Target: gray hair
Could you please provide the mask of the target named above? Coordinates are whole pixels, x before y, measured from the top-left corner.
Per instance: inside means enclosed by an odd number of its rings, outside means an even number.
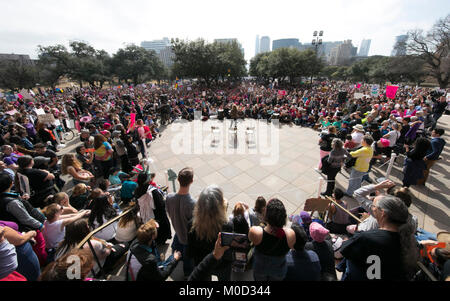
[[[197,235],[201,240],[205,239],[213,242],[217,237],[217,233],[221,231],[222,226],[227,220],[225,204],[222,190],[216,185],[210,185],[202,191],[194,208],[193,219],[193,223],[191,231],[195,231]]]
[[[406,205],[400,198],[388,195],[381,197],[377,203],[377,207],[384,211],[387,214],[388,222],[392,223],[398,226],[398,231],[400,238],[401,251],[405,271],[408,277],[412,277],[415,271],[419,257],[419,251],[417,247],[417,243],[414,235],[416,231],[416,226],[411,214],[410,214]]]

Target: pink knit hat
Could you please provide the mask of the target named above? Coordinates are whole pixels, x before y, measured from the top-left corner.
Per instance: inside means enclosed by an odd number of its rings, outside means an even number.
[[[390,143],[388,139],[382,138],[381,137],[380,141],[384,147],[389,147]]]
[[[329,233],[329,230],[323,227],[323,226],[316,222],[312,222],[309,228],[311,238],[315,241],[318,242],[323,242]]]

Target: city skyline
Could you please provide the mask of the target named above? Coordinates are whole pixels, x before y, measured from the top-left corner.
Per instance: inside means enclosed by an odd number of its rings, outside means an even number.
[[[371,38],[370,55],[390,55],[396,38],[410,30],[418,28],[428,31],[438,19],[445,17],[450,10],[450,2],[441,0],[430,1],[423,3],[417,0],[369,1],[342,0],[332,1],[319,0],[313,3],[306,3],[294,1],[279,1],[276,6],[265,0],[257,4],[233,0],[225,4],[200,0],[195,2],[186,2],[175,0],[170,3],[136,0],[129,1],[125,10],[123,2],[96,0],[67,1],[45,0],[38,1],[18,0],[2,3],[2,17],[0,21],[0,53],[28,54],[32,58],[37,58],[37,45],[48,46],[58,44],[69,46],[69,42],[74,40],[85,41],[97,49],[103,49],[112,54],[129,44],[139,45],[143,41],[159,40],[164,37],[194,40],[201,37],[211,43],[215,39],[236,38],[245,50],[245,58],[248,62],[255,54],[255,38],[257,34],[270,37],[270,41],[288,38],[297,38],[301,44],[311,43],[314,30],[324,30],[323,42],[351,40],[358,47],[367,36]],[[218,15],[226,17],[226,22],[221,21]]]

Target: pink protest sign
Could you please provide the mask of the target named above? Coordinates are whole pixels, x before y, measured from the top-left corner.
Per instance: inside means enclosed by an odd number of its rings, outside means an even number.
[[[131,113],[130,116],[130,123],[127,133],[131,132],[130,131],[133,127],[135,123],[136,114],[135,113]]]
[[[358,83],[356,87],[357,89],[361,88],[361,83]]]
[[[391,99],[395,99],[396,93],[399,87],[397,86],[387,86],[386,89],[386,97],[390,98]]]
[[[286,95],[286,91],[284,90],[279,90],[278,93],[280,96],[285,96]]]

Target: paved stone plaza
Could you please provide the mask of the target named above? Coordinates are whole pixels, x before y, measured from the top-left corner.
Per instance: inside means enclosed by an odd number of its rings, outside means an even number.
[[[225,197],[229,201],[228,213],[230,214],[236,202],[242,201],[253,207],[257,196],[263,196],[268,200],[274,196],[283,201],[289,214],[299,214],[303,209],[306,199],[318,196],[321,175],[315,169],[319,162],[318,132],[308,128],[284,125],[280,127],[268,125],[265,121],[243,120],[238,121],[238,141],[237,148],[229,134],[230,121],[209,120],[205,122],[197,121],[191,122],[177,121],[163,130],[162,137],[153,142],[149,150],[150,156],[154,161],[151,166],[156,174],[156,183],[166,184],[165,172],[170,168],[177,173],[183,168],[188,166],[194,168],[194,182],[191,188],[191,193],[196,199],[203,188],[211,184],[217,184],[223,189]],[[450,231],[450,205],[449,201],[450,191],[450,173],[447,166],[450,158],[450,141],[441,156],[442,160],[433,167],[426,187],[413,186],[411,190],[415,197],[410,212],[418,217],[420,227],[432,232]],[[255,130],[275,135],[274,143],[278,140],[278,147],[271,144],[271,139],[263,134],[256,133],[256,146],[252,143],[247,147],[245,129],[255,125]],[[390,179],[401,186],[403,157],[399,157],[392,170]],[[388,163],[380,168],[372,168],[371,179],[375,180],[386,175]],[[349,174],[343,170],[337,177],[337,187],[347,188]],[[438,124],[448,132],[444,137],[447,141],[450,134],[450,116],[443,116]],[[183,280],[181,262],[169,280]],[[216,139],[212,133],[211,126],[219,126],[219,143],[214,143],[211,147],[211,142]],[[252,272],[247,272],[231,280],[252,280]],[[356,206],[356,201],[350,198],[345,198],[349,203],[349,208]],[[166,256],[170,255],[171,250],[169,246],[166,250]],[[279,151],[279,156],[274,155],[271,151]],[[169,182],[170,192],[174,190]],[[217,154],[207,154],[215,150]],[[278,160],[271,162],[273,157]],[[263,144],[263,148],[257,144]],[[262,138],[258,143],[258,138]]]
[[[236,202],[243,201],[252,207],[258,196],[263,196],[268,200],[274,196],[283,201],[289,214],[297,214],[302,211],[306,199],[318,196],[321,175],[315,169],[319,161],[318,132],[308,128],[286,125],[268,124],[264,121],[246,120],[238,120],[238,129],[237,146],[229,130],[230,121],[219,121],[214,119],[204,122],[179,120],[166,127],[162,127],[162,136],[156,139],[149,148],[149,157],[152,158],[151,171],[156,173],[156,183],[163,185],[167,184],[165,172],[171,168],[176,174],[183,168],[188,166],[194,168],[194,182],[190,190],[194,198],[198,197],[202,189],[211,184],[217,184],[223,189],[225,197],[229,201],[228,213],[230,214]],[[433,167],[426,187],[413,186],[411,190],[415,197],[410,210],[419,219],[419,226],[431,232],[450,231],[450,221],[449,217],[450,175],[448,164],[450,157],[450,116],[442,116],[438,126],[447,130],[444,138],[448,142],[441,156],[442,160]],[[393,168],[390,179],[401,186],[403,157],[399,157]],[[346,189],[348,184],[348,173],[343,170],[337,177],[337,186]],[[380,168],[377,166],[372,169],[371,179],[386,176],[387,164]],[[174,280],[183,280],[181,262],[169,279]],[[247,127],[255,127],[255,135],[247,146],[246,133]],[[76,144],[71,143],[62,153],[72,152]],[[170,243],[162,250],[168,257],[171,252]],[[241,275],[243,280],[252,280],[251,272]],[[352,199],[347,198],[350,208],[358,204]],[[114,279],[122,280],[124,275],[122,269]],[[212,134],[212,126],[219,126],[218,133]],[[169,182],[169,192],[173,191],[173,183]],[[176,181],[176,188],[180,187]]]
[[[288,214],[300,213],[307,198],[317,197],[321,175],[315,169],[319,162],[318,132],[308,128],[287,125],[275,126],[262,121],[246,120],[238,120],[238,144],[236,149],[229,134],[229,121],[210,120],[205,122],[197,121],[192,122],[176,121],[164,130],[161,137],[154,141],[149,149],[150,157],[155,161],[151,164],[152,172],[156,172],[156,183],[166,184],[165,172],[170,168],[177,173],[184,167],[188,166],[194,168],[194,182],[191,188],[191,194],[197,198],[202,189],[211,184],[217,184],[222,188],[229,203],[229,213],[237,201],[242,201],[253,207],[257,196],[264,196],[267,200],[273,197],[279,197],[285,204]],[[426,187],[413,186],[411,189],[415,197],[410,211],[419,218],[419,226],[431,232],[450,231],[449,207],[450,185],[450,174],[446,166],[450,156],[450,142],[441,155],[442,160],[433,167]],[[399,157],[394,165],[390,179],[401,185],[403,157]],[[249,126],[255,126],[256,145],[247,146],[245,130]],[[343,170],[337,177],[337,186],[346,189],[348,184],[348,173]],[[219,136],[220,142],[211,147],[212,137],[211,126],[223,127]],[[371,179],[375,180],[380,177],[385,176],[388,164],[380,168],[376,166],[371,174]],[[439,124],[447,131],[445,140],[450,133],[450,116],[443,116]],[[347,198],[351,205],[356,205],[354,200]],[[273,145],[268,136],[275,136]],[[169,182],[170,192],[173,184]],[[217,154],[207,153],[213,151]],[[264,134],[258,133],[258,129]]]

